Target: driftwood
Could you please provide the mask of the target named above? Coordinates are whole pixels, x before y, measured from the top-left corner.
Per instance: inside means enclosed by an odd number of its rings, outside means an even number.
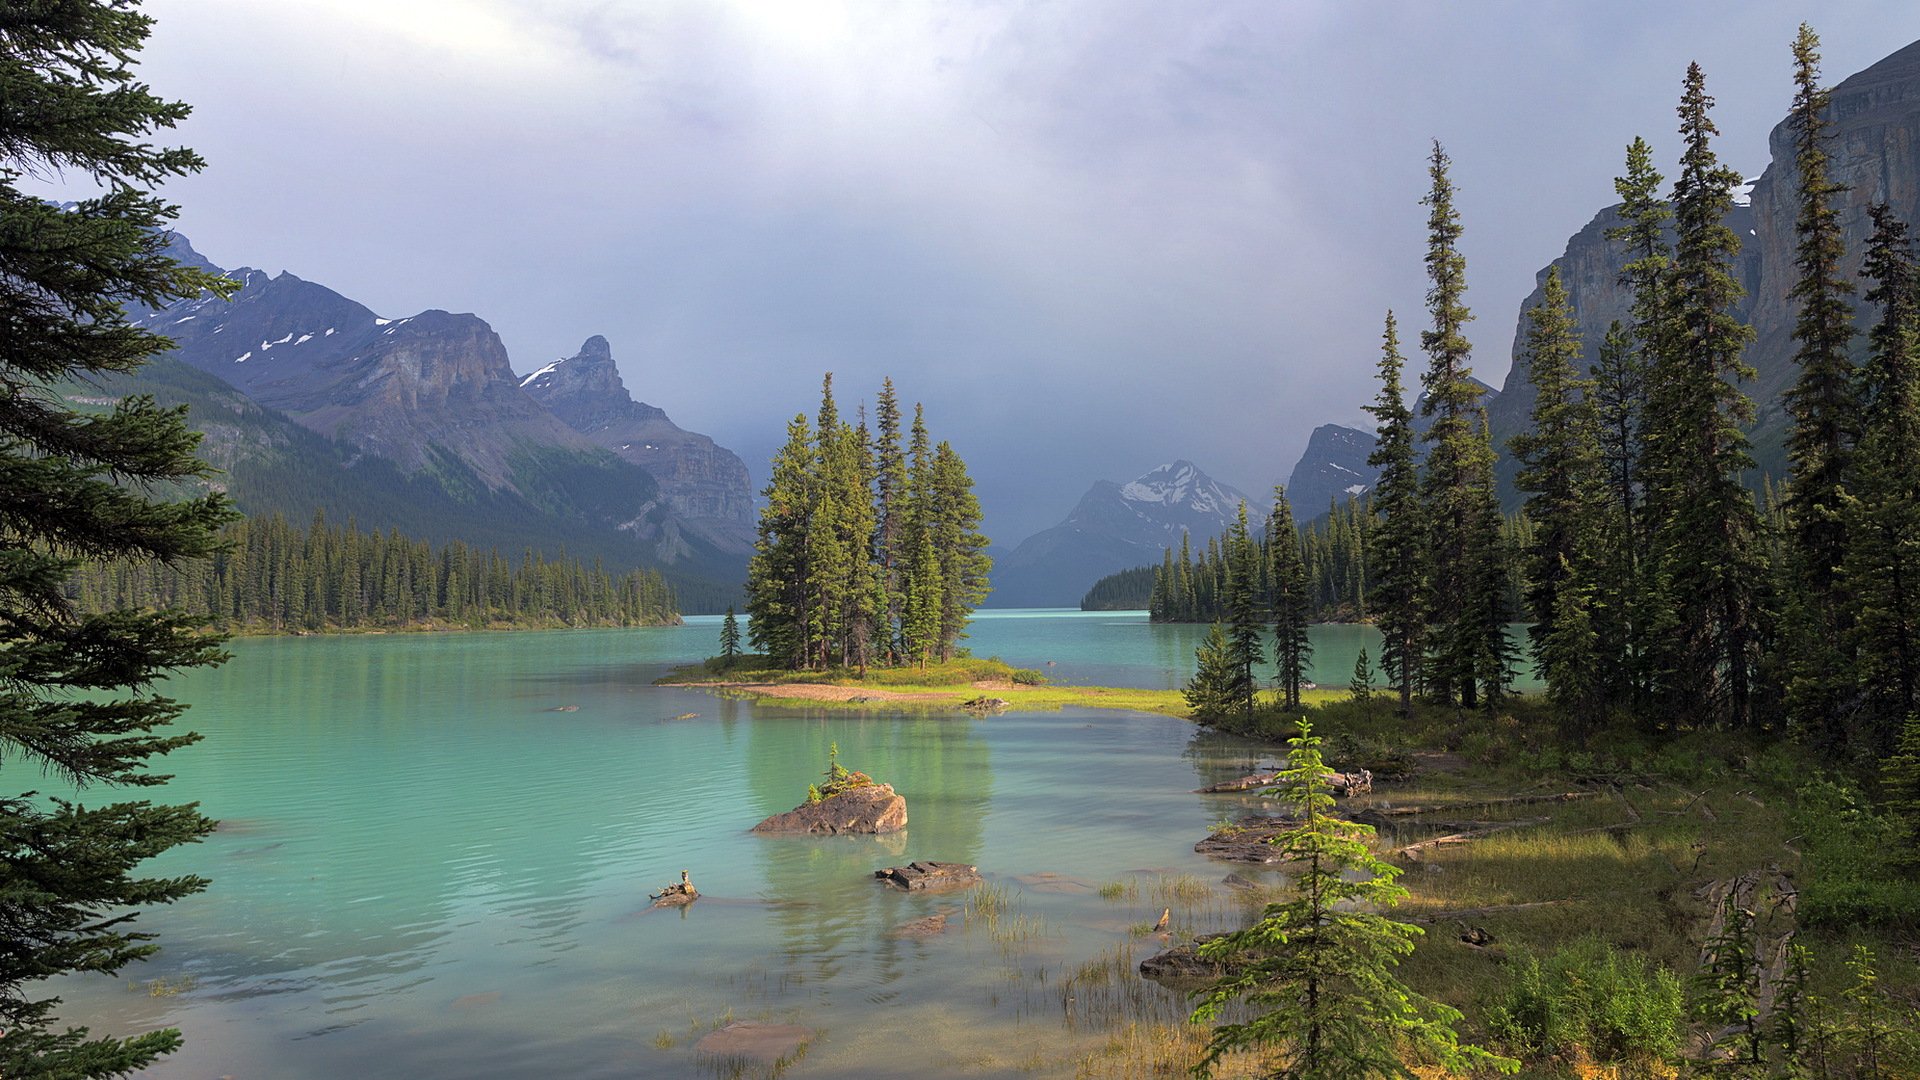
[[[1481,828],[1449,834],[1414,843],[1395,850],[1392,855],[1416,860],[1425,852],[1437,847],[1472,842],[1503,831],[1542,824],[1550,820],[1549,818],[1532,818],[1517,821],[1493,824]]]
[[[1496,905],[1410,915],[1406,917],[1406,921],[1417,924],[1432,924],[1450,921],[1462,921],[1479,918],[1489,915],[1579,903],[1576,897],[1552,900]]]
[[[1322,775],[1335,797],[1347,797],[1371,792],[1374,776],[1367,769],[1348,771],[1329,770]],[[1282,770],[1276,770],[1258,772],[1198,789],[1194,793],[1235,793],[1276,786],[1281,782]]]
[[[1372,807],[1355,815],[1356,820],[1364,817],[1395,818],[1421,815],[1430,813],[1485,809],[1497,807],[1569,802],[1593,797],[1596,792],[1566,792],[1561,793],[1518,796],[1464,803],[1422,805],[1395,807]]]

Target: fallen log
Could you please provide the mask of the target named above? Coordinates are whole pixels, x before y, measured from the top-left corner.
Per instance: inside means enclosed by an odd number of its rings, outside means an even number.
[[[1478,810],[1498,807],[1568,802],[1594,797],[1597,792],[1567,792],[1559,793],[1508,797],[1489,800],[1461,803],[1369,808],[1363,813],[1386,818],[1405,817],[1446,811]]]
[[[1551,900],[1487,906],[1411,915],[1406,917],[1406,921],[1417,924],[1431,924],[1448,921],[1460,921],[1478,918],[1488,915],[1581,903],[1577,897]]]
[[[1417,860],[1422,853],[1433,848],[1471,842],[1508,830],[1542,824],[1550,820],[1549,818],[1534,818],[1494,825],[1484,828],[1450,834],[1411,844],[1395,850],[1389,854]]]

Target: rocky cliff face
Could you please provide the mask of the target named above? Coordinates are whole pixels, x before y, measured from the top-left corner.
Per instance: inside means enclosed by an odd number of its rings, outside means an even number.
[[[753,542],[754,512],[748,471],[741,459],[706,436],[686,431],[674,424],[662,409],[632,399],[613,360],[608,340],[598,335],[588,338],[576,355],[553,362],[519,380],[521,389],[588,440],[647,470],[659,483],[674,512],[721,544],[746,552]]]
[[[1783,446],[1787,422],[1780,396],[1798,378],[1791,335],[1794,315],[1786,296],[1794,281],[1795,173],[1790,133],[1783,120],[1770,137],[1771,163],[1737,200],[1727,223],[1743,243],[1734,271],[1747,292],[1736,313],[1756,331],[1745,357],[1757,376],[1741,387],[1758,405],[1752,438],[1759,467],[1779,475],[1785,468]],[[1836,85],[1831,107],[1835,124],[1830,164],[1834,178],[1849,188],[1837,201],[1847,252],[1842,270],[1856,274],[1871,228],[1866,212],[1868,204],[1885,200],[1906,221],[1920,221],[1920,41]],[[1582,334],[1586,363],[1592,363],[1610,322],[1626,318],[1630,297],[1617,279],[1624,260],[1618,246],[1605,239],[1605,229],[1617,223],[1616,208],[1607,208],[1575,236],[1557,260]],[[1536,289],[1522,305],[1503,394],[1489,407],[1494,436],[1505,455],[1506,440],[1527,427],[1534,396],[1523,361],[1527,310],[1540,303],[1546,270],[1541,270]],[[1508,454],[1499,467],[1510,507],[1518,501],[1510,485],[1517,467]],[[1723,161],[1736,160],[1741,150],[1723,144],[1716,148]]]
[[[1377,443],[1374,433],[1328,423],[1315,429],[1304,452],[1287,480],[1287,493],[1296,521],[1308,521],[1326,513],[1329,505],[1363,494],[1377,481],[1379,470],[1366,461]]]

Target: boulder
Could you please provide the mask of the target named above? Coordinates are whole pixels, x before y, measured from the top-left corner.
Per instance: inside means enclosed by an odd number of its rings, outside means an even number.
[[[691,884],[688,872],[683,870],[680,881],[663,888],[659,894],[649,894],[654,907],[684,907],[699,899],[700,894]]]
[[[861,834],[882,834],[896,832],[907,825],[906,801],[889,784],[868,784],[810,803],[804,803],[788,812],[771,816],[755,826],[752,831],[767,833],[799,833],[821,835]]]
[[[1227,965],[1202,959],[1197,954],[1197,947],[1222,935],[1202,935],[1191,943],[1175,946],[1145,959],[1140,963],[1139,970],[1143,977],[1166,983],[1191,983],[1215,980],[1227,972]]]
[[[874,877],[891,886],[907,891],[936,891],[973,886],[982,880],[976,866],[960,863],[915,861],[903,867],[892,867],[874,872]]]

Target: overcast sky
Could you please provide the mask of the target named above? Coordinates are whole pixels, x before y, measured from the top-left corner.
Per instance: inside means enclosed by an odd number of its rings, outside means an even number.
[[[1285,478],[1316,424],[1362,421],[1384,309],[1397,308],[1411,340],[1422,322],[1425,154],[1437,137],[1454,157],[1478,375],[1503,380],[1519,304],[1540,268],[1611,198],[1625,143],[1644,133],[1671,175],[1675,104],[1686,63],[1700,60],[1716,98],[1722,160],[1753,175],[1766,163],[1766,136],[1790,100],[1788,45],[1801,19],[1815,20],[1832,83],[1920,36],[1920,9],[1909,0],[1866,2],[1325,3],[1092,0],[961,4],[531,0],[148,0],[158,25],[142,65],[155,89],[195,106],[182,138],[210,161],[205,174],[170,186],[184,233],[217,264],[293,271],[393,317],[432,307],[481,314],[525,373],[604,333],[634,395],[739,452],[760,484],[786,418],[815,407],[820,372],[833,369],[846,411],[888,374],[972,466],[994,540],[1007,545],[1058,521],[1094,479],[1124,480],[1178,456],[1253,494]]]

